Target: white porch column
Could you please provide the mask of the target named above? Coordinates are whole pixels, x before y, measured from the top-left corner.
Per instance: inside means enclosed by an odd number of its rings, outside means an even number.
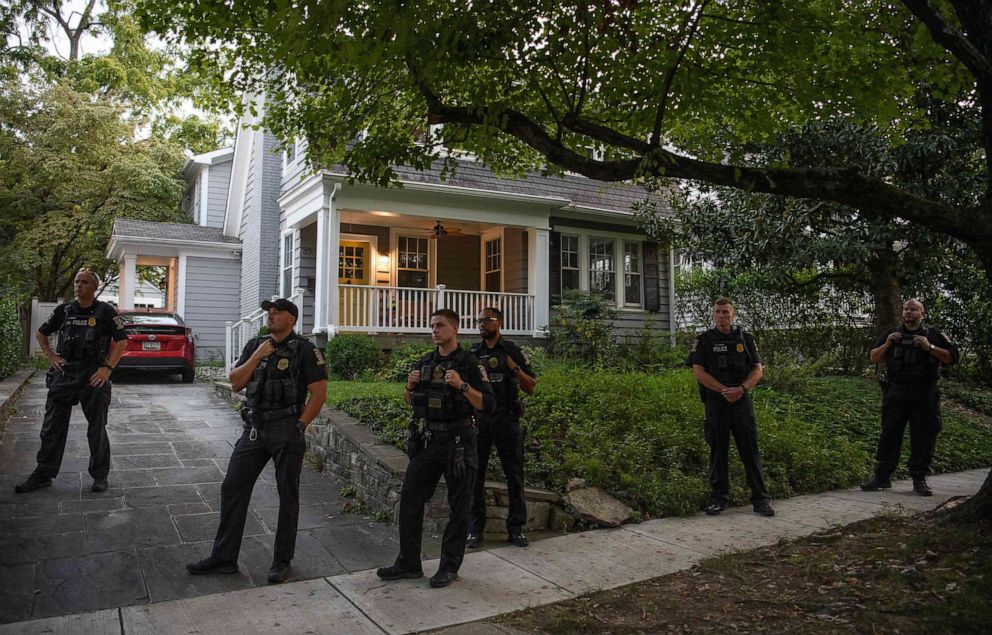
[[[120,309],[133,309],[137,277],[136,270],[136,255],[132,254],[125,254],[123,262],[120,268],[119,293],[119,297],[118,301]]]
[[[534,297],[534,337],[544,337],[544,328],[548,325],[550,308],[549,270],[550,246],[548,229],[528,227],[528,293]]]
[[[329,188],[325,187],[324,203],[317,214],[317,242],[314,311],[314,332],[327,332],[330,337],[334,335],[338,319],[338,291],[337,272],[340,231],[339,215],[336,206],[336,196],[340,189],[340,184],[335,184]]]
[[[181,316],[186,317],[186,285],[187,263],[187,254],[180,254],[178,259],[177,276],[177,291],[176,310]]]

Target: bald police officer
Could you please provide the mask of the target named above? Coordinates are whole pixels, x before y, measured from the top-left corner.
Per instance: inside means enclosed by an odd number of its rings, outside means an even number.
[[[110,375],[122,356],[126,345],[124,322],[113,307],[94,298],[101,282],[97,274],[84,267],[75,274],[73,285],[75,300],[57,306],[37,332],[37,342],[51,366],[45,381],[49,389],[41,435],[41,447],[37,455],[37,466],[28,479],[14,488],[17,493],[24,493],[50,486],[60,470],[67,438],[72,407],[79,403],[87,421],[87,437],[90,453],[88,470],[93,479],[91,491],[102,492],[107,490],[111,456],[106,427],[111,395]],[[57,349],[52,351],[48,337],[58,332]]]
[[[730,499],[728,466],[729,438],[733,435],[745,472],[754,512],[764,516],[774,516],[774,511],[769,502],[770,496],[765,483],[757,441],[756,424],[749,392],[762,378],[762,363],[753,337],[734,324],[735,307],[729,298],[719,298],[714,303],[713,310],[714,328],[699,334],[694,342],[689,360],[698,383],[705,408],[705,438],[710,447],[709,482],[711,490],[710,501],[706,509],[707,515],[718,515],[729,505]]]
[[[898,464],[906,423],[909,422],[911,451],[907,466],[913,479],[913,491],[922,496],[931,496],[933,492],[926,482],[926,476],[933,458],[937,435],[940,429],[940,409],[938,383],[940,366],[956,363],[959,356],[957,347],[936,328],[923,322],[926,313],[922,302],[915,298],[904,302],[902,314],[903,324],[888,330],[879,337],[869,355],[871,362],[885,364],[882,405],[882,428],[877,450],[874,477],[861,485],[862,490],[871,491],[891,488],[891,476]]]

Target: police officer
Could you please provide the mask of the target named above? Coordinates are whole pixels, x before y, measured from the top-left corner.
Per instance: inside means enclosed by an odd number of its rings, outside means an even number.
[[[51,366],[45,381],[49,389],[41,435],[41,447],[37,455],[37,466],[27,480],[15,486],[16,493],[24,493],[50,486],[60,469],[67,438],[72,407],[80,404],[88,425],[87,433],[90,455],[88,470],[93,479],[91,492],[107,491],[111,456],[106,426],[111,394],[110,374],[120,359],[126,346],[126,334],[123,328],[124,321],[113,307],[94,298],[100,283],[97,273],[82,267],[74,277],[74,301],[58,305],[36,334],[40,348]],[[50,349],[49,336],[58,332],[57,351]]]
[[[876,455],[875,476],[861,485],[862,490],[871,491],[891,488],[891,475],[897,467],[906,423],[909,422],[911,451],[907,466],[913,479],[913,491],[922,496],[931,496],[933,492],[927,483],[926,476],[933,458],[937,434],[941,428],[938,382],[940,365],[956,363],[959,356],[957,348],[936,328],[923,322],[925,315],[924,305],[916,298],[904,302],[902,314],[903,323],[899,327],[889,329],[879,337],[869,355],[870,360],[877,364],[885,361],[882,404],[882,427]]]
[[[407,451],[412,455],[402,485],[399,516],[400,552],[393,565],[377,569],[377,575],[384,580],[422,577],[421,548],[423,518],[425,505],[432,495],[441,476],[445,478],[450,515],[443,534],[439,570],[430,580],[431,587],[445,587],[455,580],[464,557],[473,483],[478,466],[477,435],[473,419],[475,411],[493,413],[496,402],[485,371],[470,353],[459,347],[457,339],[459,316],[451,309],[440,309],[431,314],[432,340],[438,348],[419,360],[409,374],[404,399],[413,406],[415,415],[425,420],[421,439],[413,439]]]
[[[709,515],[719,515],[730,503],[728,464],[729,438],[732,433],[745,470],[746,479],[751,491],[753,511],[763,516],[774,516],[774,511],[769,502],[770,496],[765,484],[758,445],[753,407],[749,392],[762,378],[762,363],[753,337],[738,326],[734,326],[735,308],[731,300],[719,297],[714,303],[713,312],[715,327],[698,335],[693,344],[689,360],[699,385],[705,408],[705,437],[710,447],[709,471],[710,501],[705,511]]]
[[[274,461],[277,489],[280,503],[272,564],[267,579],[271,584],[286,580],[295,549],[299,510],[299,484],[306,444],[305,429],[318,415],[326,399],[327,375],[323,354],[313,344],[293,331],[299,315],[296,305],[285,299],[261,302],[261,308],[268,312],[267,323],[268,335],[252,339],[246,345],[230,377],[232,388],[237,391],[246,388],[246,401],[242,411],[245,429],[232,454],[222,486],[220,522],[210,557],[186,565],[190,574],[235,573],[251,496],[257,478],[270,459]]]
[[[490,307],[484,309],[476,319],[482,340],[472,346],[471,351],[486,371],[496,398],[495,414],[480,413],[478,417],[478,453],[479,469],[475,483],[467,547],[476,548],[481,545],[486,522],[485,477],[491,449],[495,445],[502,465],[508,490],[509,508],[506,523],[508,542],[522,548],[530,544],[522,532],[527,517],[524,493],[523,458],[523,436],[519,421],[523,411],[519,396],[519,389],[533,395],[535,375],[522,351],[515,344],[501,336],[502,312],[497,308]]]

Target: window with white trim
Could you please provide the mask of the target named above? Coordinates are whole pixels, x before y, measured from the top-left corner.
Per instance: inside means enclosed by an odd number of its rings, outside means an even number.
[[[294,258],[293,247],[293,234],[292,232],[285,235],[283,239],[283,251],[281,281],[281,297],[289,297],[292,293],[293,271],[293,262]]]
[[[589,237],[589,292],[599,293],[605,299],[609,301],[616,301],[616,278],[615,243],[614,239]]]
[[[580,274],[579,237],[570,235],[562,235],[560,236],[561,291],[570,290],[576,290],[580,288]]]
[[[624,241],[624,305],[631,306],[642,306],[642,275],[641,246],[640,242]]]
[[[425,238],[421,238],[405,236],[397,236],[397,282],[399,287],[418,288],[427,288],[429,280],[428,247],[429,241]]]
[[[485,290],[497,292],[501,291],[501,239],[497,238],[485,241]]]

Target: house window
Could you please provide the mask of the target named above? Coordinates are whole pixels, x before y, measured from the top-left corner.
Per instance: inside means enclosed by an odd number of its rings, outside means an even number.
[[[562,235],[560,245],[561,279],[561,290],[580,289],[579,236]]]
[[[501,291],[501,241],[499,238],[485,241],[485,287],[487,291]]]
[[[365,247],[360,245],[341,245],[339,248],[339,269],[338,276],[339,280],[346,280],[345,284],[349,284],[362,283],[367,280],[366,268],[367,266],[367,256]]]
[[[608,301],[616,301],[616,271],[613,239],[589,237],[589,291],[600,294]]]
[[[397,268],[398,286],[412,288],[427,288],[429,271],[428,260],[428,239],[422,238],[399,236],[397,244]]]
[[[285,153],[285,158],[284,165],[288,166],[294,163],[296,159],[296,145],[295,140],[291,140],[286,143],[284,147]]]
[[[284,236],[283,243],[283,251],[281,281],[281,296],[288,297],[292,294],[293,272],[293,262],[294,258],[293,249],[293,233],[289,233]]]
[[[642,271],[641,256],[641,244],[636,242],[624,241],[624,305],[641,306],[642,302],[641,289]]]

